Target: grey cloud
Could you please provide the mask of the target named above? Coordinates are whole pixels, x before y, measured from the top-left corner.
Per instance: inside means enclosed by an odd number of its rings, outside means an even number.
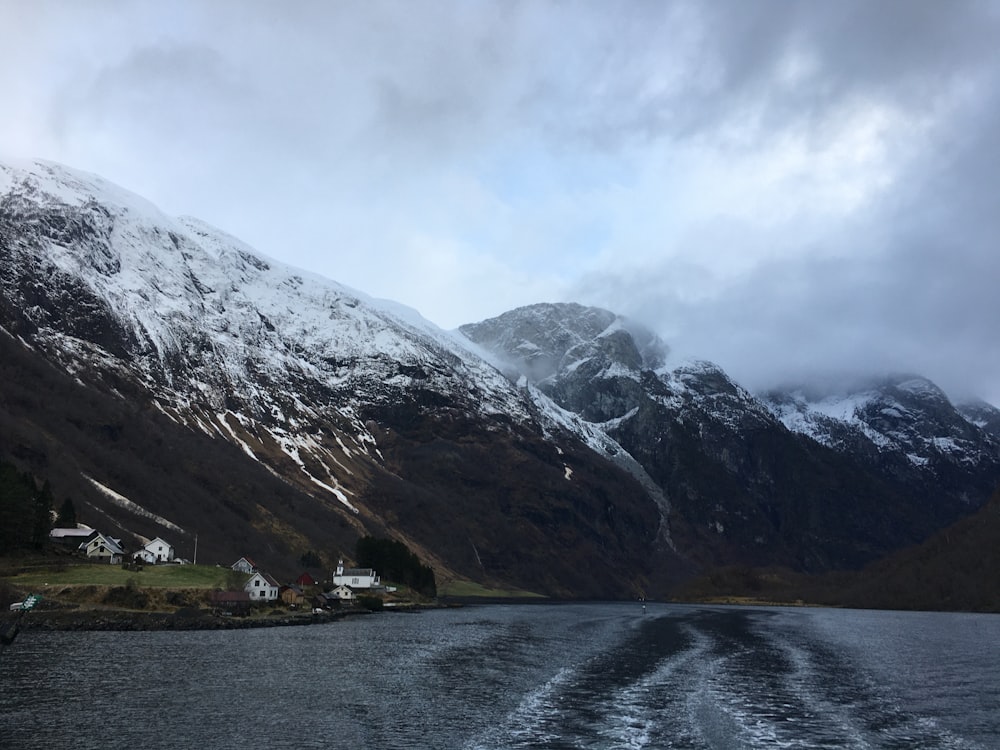
[[[607,43],[568,51],[569,64],[580,66],[577,89],[543,77],[530,101],[541,108],[545,121],[561,137],[576,136],[604,148],[616,148],[630,139],[717,138],[719,130],[735,124],[759,138],[794,127],[816,127],[839,108],[872,98],[916,110],[933,109],[952,86],[983,68],[993,69],[1000,18],[996,6],[972,0],[945,4],[931,0],[888,0],[876,3],[864,2],[811,3],[792,0],[766,0],[752,3],[660,3],[643,6],[647,13],[634,13],[634,3],[617,13],[595,12],[589,22],[605,27]],[[785,66],[798,54],[805,69],[798,78],[785,79]],[[657,79],[670,76],[675,67],[681,72],[671,86],[657,87]]]
[[[169,211],[197,214],[274,254],[298,247],[298,261],[351,285],[389,275],[401,246],[454,248],[456,278],[484,285],[461,299],[512,299],[511,291],[487,286],[470,266],[487,256],[495,277],[542,279],[554,289],[572,285],[581,263],[593,272],[573,286],[574,301],[603,305],[655,326],[677,349],[707,356],[757,385],[811,369],[910,368],[1000,399],[1000,356],[991,323],[1000,318],[996,300],[1000,129],[1000,3],[971,0],[636,2],[387,2],[349,3],[220,0],[163,4],[119,2],[24,16],[31,40],[17,43],[18,78],[0,75],[29,127],[3,130],[23,139],[43,110],[64,150],[39,154],[91,170],[144,193]],[[895,114],[885,161],[892,185],[852,215],[822,213],[752,227],[712,195],[713,185],[693,179],[695,218],[654,215],[674,210],[663,193],[684,194],[677,182],[708,153],[714,179],[725,181],[729,156],[746,172],[756,153],[780,153],[782,139],[792,135],[820,153],[826,137],[857,108],[884,106]],[[739,277],[706,260],[724,241],[755,259]],[[601,268],[592,265],[607,235],[620,256]],[[808,163],[785,182],[810,192]],[[816,179],[834,183],[842,176],[828,166]],[[415,285],[414,290],[448,288],[448,281]],[[474,243],[477,261],[458,253]],[[651,174],[678,165],[677,176]],[[368,276],[340,276],[348,266]]]

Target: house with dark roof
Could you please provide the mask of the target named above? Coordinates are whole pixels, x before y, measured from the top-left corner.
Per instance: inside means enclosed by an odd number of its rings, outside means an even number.
[[[219,614],[240,616],[248,614],[250,610],[251,599],[249,593],[245,591],[215,591],[210,593],[210,603],[213,611]]]
[[[124,552],[120,540],[105,535],[99,532],[93,532],[91,537],[80,544],[79,549],[89,558],[108,562],[112,564],[119,564],[123,561]]]
[[[319,609],[327,609],[339,608],[341,604],[341,600],[332,593],[321,593],[314,596],[311,601],[312,606],[314,610]]]
[[[244,585],[244,591],[250,594],[251,601],[256,602],[272,602],[277,600],[280,586],[276,580],[268,574],[258,571],[252,574]]]
[[[302,589],[298,585],[280,586],[279,595],[280,600],[287,605],[294,606],[302,605],[306,603],[306,597]]]

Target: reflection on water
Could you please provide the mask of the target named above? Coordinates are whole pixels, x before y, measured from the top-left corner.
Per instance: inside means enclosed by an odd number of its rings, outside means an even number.
[[[7,749],[75,747],[213,748],[515,748],[752,748],[759,747],[882,748],[1000,748],[1000,616],[799,609],[715,608],[657,605],[575,604],[476,607],[411,614],[387,613],[306,628],[154,633],[25,633],[0,659],[0,747]]]

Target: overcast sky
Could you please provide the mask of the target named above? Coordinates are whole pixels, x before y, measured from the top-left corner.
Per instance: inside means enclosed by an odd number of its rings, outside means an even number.
[[[603,306],[647,323],[680,354],[712,359],[751,389],[822,372],[914,371],[931,377],[956,397],[971,392],[1000,403],[1000,2],[895,0],[822,2],[781,0],[525,2],[478,0],[374,2],[0,0],[0,154],[50,159],[103,176],[151,199],[170,215],[193,214],[245,240],[263,253],[370,293],[408,304],[446,329],[538,301],[570,301]]]

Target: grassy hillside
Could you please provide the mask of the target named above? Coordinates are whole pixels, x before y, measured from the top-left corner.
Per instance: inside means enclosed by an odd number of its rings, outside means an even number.
[[[123,570],[120,566],[104,564],[80,564],[53,568],[42,568],[20,572],[8,571],[1,573],[0,577],[10,586],[43,593],[46,588],[58,588],[70,586],[132,586],[140,588],[196,589],[215,589],[224,587],[229,569],[214,566],[194,565],[172,565],[146,566],[140,571]]]

